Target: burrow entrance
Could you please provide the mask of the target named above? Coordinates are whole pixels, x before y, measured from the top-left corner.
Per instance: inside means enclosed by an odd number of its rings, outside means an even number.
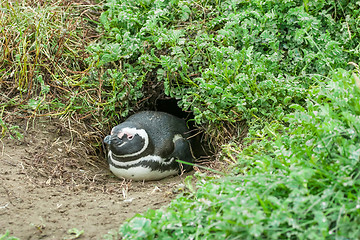
[[[185,120],[190,132],[194,139],[197,144],[193,148],[194,154],[197,160],[196,163],[201,163],[209,161],[210,157],[214,151],[214,149],[211,149],[208,140],[207,142],[206,134],[203,127],[196,124],[194,120],[194,115],[192,111],[184,111],[180,106],[179,108],[178,100],[174,98],[164,95],[163,83],[155,83],[150,81],[143,87],[144,97],[141,101],[140,99],[140,104],[136,104],[132,111],[128,117],[138,112],[143,111],[159,111],[168,113],[177,117]],[[124,117],[119,123],[126,120],[127,117]]]

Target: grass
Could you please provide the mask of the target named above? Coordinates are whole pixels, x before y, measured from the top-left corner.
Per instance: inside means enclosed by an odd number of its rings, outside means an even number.
[[[81,1],[75,2],[64,0],[48,1],[0,1],[0,85],[0,127],[1,137],[9,136],[20,141],[23,137],[24,129],[17,125],[20,120],[30,121],[40,117],[61,119],[65,122],[64,126],[85,142],[92,155],[99,154],[101,143],[102,115],[99,111],[98,97],[98,90],[84,80],[92,65],[85,60],[90,56],[86,49],[89,43],[99,37],[99,33],[95,30],[99,11],[97,5]],[[91,129],[90,134],[84,134],[84,129]]]
[[[120,235],[125,239],[168,239],[179,238],[202,239],[356,239],[359,235],[359,139],[360,92],[359,88],[360,34],[359,5],[353,1],[235,1],[184,1],[180,0],[150,1],[109,0],[103,3],[101,16],[93,17],[98,9],[93,6],[75,5],[65,1],[46,1],[41,5],[36,2],[1,2],[1,44],[0,73],[1,102],[0,121],[3,135],[7,133],[17,137],[17,129],[10,120],[15,116],[26,117],[46,116],[66,118],[84,123],[100,135],[91,141],[101,142],[101,133],[134,111],[155,108],[157,98],[175,98],[181,108],[194,114],[194,122],[204,128],[211,144],[221,148],[218,159],[229,163],[229,176],[219,178],[196,174],[197,187],[177,197],[168,207],[138,215],[123,224],[118,231],[103,237],[108,239]],[[247,139],[242,139],[243,132],[248,128]],[[92,24],[97,25],[98,34]]]
[[[10,236],[9,232],[7,232],[3,235],[0,235],[0,240],[20,240],[18,238]]]
[[[2,92],[1,98],[2,119],[5,123],[9,113],[18,113],[23,116],[31,117],[44,116],[61,116],[81,110],[84,106],[74,106],[75,97],[82,98],[78,86],[82,84],[82,79],[88,71],[89,65],[84,62],[88,55],[85,49],[89,41],[96,37],[96,33],[91,25],[91,20],[86,13],[94,7],[80,4],[76,5],[64,0],[58,1],[16,1],[12,2],[6,1],[1,1],[0,24],[1,37],[0,48],[1,59],[0,64],[1,73],[0,80]],[[5,111],[9,108],[13,111]]]

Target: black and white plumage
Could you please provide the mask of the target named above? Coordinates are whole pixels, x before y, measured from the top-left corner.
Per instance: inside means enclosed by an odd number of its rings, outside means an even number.
[[[145,111],[134,114],[124,122],[116,126],[112,129],[111,134],[105,137],[104,142],[107,147],[107,159],[111,170],[117,177],[138,180],[157,180],[169,176],[178,174],[181,170],[188,170],[192,168],[189,164],[180,164],[175,160],[180,160],[191,163],[194,161],[190,142],[187,138],[189,137],[189,131],[184,120],[163,112]]]

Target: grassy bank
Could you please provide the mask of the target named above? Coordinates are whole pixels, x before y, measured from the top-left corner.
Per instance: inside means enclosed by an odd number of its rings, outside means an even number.
[[[128,221],[116,233],[127,239],[166,239],[179,238],[202,239],[356,239],[359,235],[359,158],[360,104],[359,76],[360,8],[356,1],[230,1],[183,1],[179,0],[145,1],[108,0],[104,3],[101,16],[96,7],[84,5],[78,8],[66,1],[52,2],[2,3],[1,8],[1,75],[1,106],[0,122],[3,134],[9,133],[16,138],[17,130],[11,119],[18,117],[63,117],[82,122],[97,133],[96,141],[101,142],[101,133],[130,113],[155,107],[157,98],[174,98],[183,110],[192,112],[196,123],[206,129],[211,143],[222,150],[219,158],[232,163],[229,167],[229,176],[220,178],[196,175],[198,182],[195,189],[189,184],[187,192],[179,196],[167,209],[151,210]],[[249,127],[249,133],[245,141],[239,138],[244,119]],[[222,146],[218,140],[225,136],[233,140]],[[111,239],[115,234],[103,237]]]
[[[100,35],[95,31],[97,15],[96,6],[81,2],[75,3],[65,0],[55,1],[1,1],[0,22],[0,56],[0,87],[1,91],[0,100],[0,106],[1,110],[0,119],[2,134],[10,134],[15,138],[21,138],[21,133],[16,126],[14,119],[21,118],[34,118],[42,116],[53,117],[65,117],[84,118],[85,115],[93,112],[94,107],[90,108],[85,104],[87,93],[92,90],[83,80],[91,66],[84,60],[90,56],[86,49],[89,42],[93,41]]]
[[[167,95],[179,100],[179,104],[183,109],[193,111],[197,124],[212,124],[213,129],[231,126],[236,129],[239,120],[246,119],[250,128],[245,148],[235,141],[223,146],[222,158],[234,163],[229,177],[216,179],[199,175],[196,191],[189,185],[189,192],[180,196],[166,209],[154,211],[136,217],[120,227],[119,234],[126,239],[170,239],[174,238],[205,239],[352,239],[359,236],[359,191],[358,169],[359,153],[359,90],[355,83],[358,78],[359,46],[359,10],[355,2],[261,1],[132,1],[107,1],[100,19],[104,32],[104,40],[90,47],[98,67],[106,68],[109,77],[104,76],[104,83],[124,82],[143,95],[131,94],[127,95],[132,102],[147,94],[142,91],[148,82],[161,84],[161,90]]]

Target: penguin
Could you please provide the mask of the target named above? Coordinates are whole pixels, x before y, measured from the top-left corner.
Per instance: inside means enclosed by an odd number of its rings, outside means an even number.
[[[139,181],[158,180],[181,173],[183,171],[188,171],[192,169],[191,163],[194,162],[191,143],[188,139],[190,137],[189,130],[184,120],[164,112],[150,111],[142,111],[131,116],[122,123],[114,127],[109,135],[103,139],[107,149],[107,159],[111,172],[116,176],[120,178],[130,179]],[[190,163],[190,165],[177,162],[176,160],[180,160],[184,162]]]

